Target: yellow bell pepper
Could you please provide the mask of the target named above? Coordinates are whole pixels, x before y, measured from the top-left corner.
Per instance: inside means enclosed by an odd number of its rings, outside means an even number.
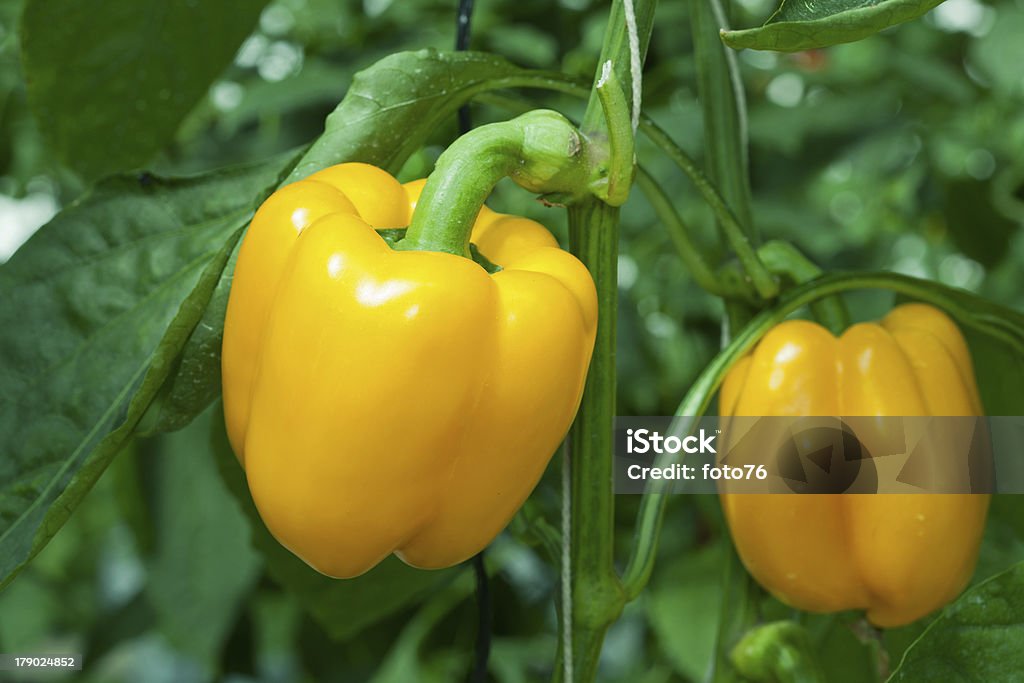
[[[332,167],[276,191],[258,210],[240,248],[225,323],[222,361],[225,419],[232,447],[244,467],[255,504],[270,531],[285,546],[320,572],[335,577],[359,576],[393,552],[413,566],[439,569],[475,555],[500,532],[530,493],[570,425],[579,404],[594,343],[597,318],[596,290],[588,270],[535,221],[482,209],[473,228],[472,243],[501,270],[491,275],[470,259],[446,253],[393,250],[375,230],[407,226],[425,180],[402,185],[384,171],[366,164],[349,163]]]
[[[785,604],[808,611],[866,610],[869,621],[882,628],[907,624],[945,605],[963,589],[973,572],[990,496],[965,494],[789,495],[722,495],[724,511],[739,555],[753,577]],[[720,395],[721,416],[974,416],[983,414],[967,345],[954,323],[943,312],[921,303],[898,306],[879,323],[853,325],[838,339],[821,326],[805,321],[787,321],[773,328],[746,357],[737,362],[726,377]]]

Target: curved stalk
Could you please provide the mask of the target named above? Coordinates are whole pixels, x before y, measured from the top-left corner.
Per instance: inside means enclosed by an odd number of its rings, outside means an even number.
[[[508,177],[531,191],[579,196],[588,189],[593,165],[589,147],[572,124],[558,113],[547,110],[535,110],[511,120],[479,127],[458,138],[440,157],[423,190],[405,238],[396,244],[397,249],[439,251],[468,257],[470,233],[479,211],[499,180]]]
[[[795,284],[802,284],[822,275],[822,270],[794,246],[787,242],[773,240],[765,243],[758,250],[758,254],[769,270],[776,274],[787,278]],[[849,314],[841,298],[837,297],[827,297],[810,305],[812,315],[834,334],[839,334],[849,326]]]
[[[685,224],[671,201],[662,188],[641,165],[636,176],[636,183],[654,209],[660,221],[667,229],[680,257],[689,273],[696,283],[707,292],[723,297],[728,293],[694,241],[689,227]]]
[[[666,132],[651,121],[646,119],[641,122],[640,130],[665,152],[690,179],[699,193],[714,213],[727,244],[732,248],[756,291],[764,299],[770,299],[777,295],[779,290],[778,282],[762,262],[753,244],[746,231],[719,191],[712,182],[686,153]]]
[[[646,115],[641,114],[638,130],[664,152],[688,178],[713,213],[726,241],[736,254],[751,284],[762,299],[770,299],[777,295],[779,290],[778,283],[772,274],[761,260],[739,221],[716,186],[689,155],[673,140],[669,134]],[[556,80],[549,75],[529,86],[552,90],[575,96],[585,96],[587,91],[577,83],[567,78]],[[523,109],[529,106],[500,95],[489,93],[478,96],[479,100],[514,109]]]

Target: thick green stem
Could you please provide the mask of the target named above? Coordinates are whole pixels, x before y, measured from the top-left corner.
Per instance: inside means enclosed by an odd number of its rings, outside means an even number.
[[[535,110],[511,120],[479,127],[456,140],[440,157],[422,192],[405,238],[395,246],[399,249],[445,252],[468,257],[470,233],[478,213],[498,181],[508,176],[525,189],[540,193],[556,193],[577,197],[589,188],[592,164],[588,154],[589,147],[572,124],[560,114],[547,110]]]
[[[611,206],[621,206],[627,199],[634,174],[635,164],[635,140],[629,105],[610,60],[603,65],[602,75],[595,87],[600,100],[607,129],[608,154],[608,166],[605,183],[595,194]]]
[[[574,683],[594,681],[605,634],[627,602],[613,562],[614,536],[613,439],[616,387],[615,373],[618,239],[618,209],[591,197],[569,208],[569,221],[571,250],[580,257],[594,278],[599,300],[599,319],[595,347],[584,396],[570,436],[571,452],[568,469],[570,499],[563,525],[563,543],[569,543],[568,566],[562,568],[569,614],[562,614],[561,665],[554,678]],[[609,61],[615,78],[629,94],[639,89],[634,79],[645,56],[654,18],[656,0],[613,0],[596,81],[602,84],[609,81],[603,65]],[[609,139],[608,112],[601,102],[602,95],[595,88],[583,119],[582,131],[589,140]],[[630,37],[625,12],[636,10],[628,23],[637,29]],[[624,198],[629,186],[616,188],[615,196]],[[628,97],[631,107],[640,104]]]
[[[569,208],[570,239],[577,254],[589,266],[599,293],[599,327],[583,400],[570,436],[570,515],[569,519],[571,614],[562,616],[570,621],[562,635],[571,634],[571,650],[570,668],[563,670],[564,681],[592,681],[596,675],[598,660],[607,628],[620,616],[626,600],[613,564],[614,535],[613,449],[616,379],[615,370],[616,338],[618,210],[594,200]]]

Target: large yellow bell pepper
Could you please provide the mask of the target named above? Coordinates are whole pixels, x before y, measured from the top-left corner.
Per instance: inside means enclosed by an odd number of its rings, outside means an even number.
[[[806,495],[732,495],[722,495],[724,510],[738,551],[749,572],[769,591],[786,604],[811,612],[866,610],[868,619],[879,627],[892,627],[909,623],[946,604],[964,588],[973,571],[989,502],[988,495],[950,494]],[[748,355],[731,368],[720,393],[721,416],[967,416],[983,414],[967,345],[956,326],[942,311],[919,303],[894,308],[879,324],[855,324],[838,339],[821,326],[805,321],[787,321],[773,328]]]
[[[446,253],[393,250],[375,230],[408,225],[424,181],[402,185],[384,171],[363,163],[334,166],[278,190],[257,211],[240,249],[225,322],[222,365],[225,418],[232,447],[244,467],[254,501],[270,531],[285,546],[323,574],[348,578],[365,572],[393,552],[414,567],[447,567],[475,555],[501,531],[534,487],[569,426],[579,404],[595,336],[597,312],[596,291],[588,270],[535,221],[481,209],[471,239],[485,257],[503,268],[492,275],[472,260]]]

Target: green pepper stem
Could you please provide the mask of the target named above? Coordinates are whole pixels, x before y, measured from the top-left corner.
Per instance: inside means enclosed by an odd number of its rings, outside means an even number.
[[[714,214],[729,245],[740,259],[744,272],[738,281],[720,283],[718,287],[707,287],[708,280],[697,280],[707,292],[729,298],[742,295],[753,286],[758,298],[749,298],[750,303],[757,303],[757,299],[770,299],[778,294],[779,286],[772,273],[767,269],[750,242],[745,236],[744,229],[716,186],[685,151],[661,128],[645,115],[640,114],[639,131],[665,153],[689,179],[704,201]],[[563,77],[560,81],[546,76],[531,84],[535,87],[561,92],[580,97],[586,96],[586,90],[581,86]],[[498,94],[483,94],[477,100],[515,111],[527,110],[531,104]],[[645,186],[638,178],[637,183],[643,192]],[[703,249],[706,261],[711,251]]]
[[[823,271],[794,246],[787,242],[773,240],[765,243],[758,250],[758,254],[765,265],[771,272],[789,279],[795,284],[802,284],[820,276]],[[813,316],[835,334],[839,334],[849,326],[849,315],[841,298],[837,296],[822,299],[809,305]]]
[[[745,678],[758,683],[824,683],[825,677],[813,654],[813,647],[806,631],[794,621],[780,621],[762,625],[747,632],[730,653],[731,661],[741,675]]]
[[[405,238],[396,245],[396,249],[444,252],[468,257],[470,234],[478,213],[498,181],[507,176],[528,190],[544,194],[557,193],[574,197],[583,194],[588,189],[591,164],[584,138],[564,116],[550,110],[535,110],[508,121],[481,126],[460,137],[441,155],[422,192]]]

